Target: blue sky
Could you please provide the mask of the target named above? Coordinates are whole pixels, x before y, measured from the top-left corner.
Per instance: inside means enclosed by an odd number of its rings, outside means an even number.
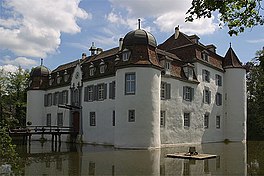
[[[264,26],[258,26],[247,30],[238,36],[229,37],[226,27],[219,28],[217,14],[212,19],[203,19],[190,23],[184,23],[185,13],[190,6],[191,0],[135,0],[131,1],[121,0],[35,0],[0,0],[0,68],[4,68],[7,71],[14,71],[19,65],[25,69],[29,69],[40,64],[40,58],[44,58],[44,65],[53,70],[59,65],[65,63],[81,58],[83,51],[89,55],[89,48],[94,41],[96,46],[106,50],[118,46],[118,41],[120,37],[124,37],[126,33],[137,28],[137,20],[139,17],[142,21],[141,27],[154,35],[158,43],[160,44],[173,34],[175,26],[180,26],[180,30],[188,35],[195,34],[200,37],[200,41],[204,44],[214,44],[217,48],[217,53],[223,56],[227,50],[231,41],[233,48],[240,59],[244,63],[252,59],[255,55],[256,50],[260,50],[264,45]]]

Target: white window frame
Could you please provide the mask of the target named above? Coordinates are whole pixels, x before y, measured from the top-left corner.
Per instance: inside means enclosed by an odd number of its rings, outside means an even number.
[[[216,82],[214,83],[218,86],[222,86],[222,76],[217,74],[215,76],[215,80]]]
[[[136,74],[134,73],[126,73],[125,76],[125,95],[135,95],[136,89]]]
[[[90,68],[89,73],[90,76],[94,76],[95,68]]]
[[[204,128],[207,129],[209,128],[209,113],[205,113],[207,114],[204,114]]]
[[[166,116],[166,111],[160,111],[160,125],[161,127],[165,127],[165,126],[166,122],[165,124]]]
[[[209,56],[207,52],[202,52],[202,59],[207,62],[209,62]]]
[[[96,113],[94,112],[90,112],[90,126],[96,126]]]
[[[97,85],[98,87],[98,100],[104,100],[104,84],[99,84]]]
[[[48,101],[47,106],[52,106],[52,93],[48,93],[50,94],[47,94],[47,103]]]
[[[220,129],[221,125],[221,116],[217,115],[216,118],[216,128],[219,129]]]
[[[122,54],[122,60],[124,61],[128,61],[130,58],[131,52],[127,49],[125,49]]]
[[[184,115],[184,119],[183,117],[184,124],[183,122],[184,127],[190,127],[190,113],[189,112],[185,112]]]
[[[87,90],[88,88],[88,96],[87,94],[88,97],[88,101],[93,101],[93,95],[94,97],[93,92],[93,86],[88,86]]]
[[[208,70],[204,69],[202,71],[203,81],[205,81],[209,83],[210,81],[210,72]]]
[[[100,68],[100,72],[101,74],[105,73],[105,65],[101,65]]]

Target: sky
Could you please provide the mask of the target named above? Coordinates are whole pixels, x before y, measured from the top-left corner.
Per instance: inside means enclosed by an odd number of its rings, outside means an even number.
[[[43,58],[45,66],[52,70],[62,64],[81,58],[82,53],[86,53],[90,55],[89,49],[92,43],[97,47],[107,50],[118,46],[119,38],[124,37],[129,31],[137,29],[137,19],[141,18],[141,28],[152,33],[155,37],[158,44],[162,43],[174,33],[174,28],[179,25],[181,31],[188,35],[197,34],[200,38],[200,42],[206,45],[213,44],[217,47],[217,54],[224,56],[231,42],[232,47],[241,61],[245,63],[254,58],[256,51],[261,49],[264,45],[264,26],[257,26],[246,30],[238,36],[229,37],[227,27],[219,27],[219,22],[217,12],[211,19],[203,19],[197,20],[192,23],[185,23],[186,11],[191,7],[191,0],[85,0],[0,0],[0,69],[4,68],[5,71],[15,71],[19,65],[24,69],[28,69],[40,65],[40,59]]]

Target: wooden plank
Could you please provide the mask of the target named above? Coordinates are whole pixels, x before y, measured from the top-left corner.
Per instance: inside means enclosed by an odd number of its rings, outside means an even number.
[[[193,155],[189,155],[185,153],[175,153],[173,154],[167,154],[167,157],[174,158],[188,159],[192,159],[201,160],[215,158],[217,157],[217,155],[207,154],[201,154]]]

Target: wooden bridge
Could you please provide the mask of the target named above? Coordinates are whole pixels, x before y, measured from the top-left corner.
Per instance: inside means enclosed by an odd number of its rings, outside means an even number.
[[[72,137],[76,137],[76,136],[78,133],[78,131],[75,131],[73,127],[69,127],[49,126],[29,126],[22,128],[10,129],[9,131],[9,135],[12,137],[21,137],[23,141],[23,143],[27,143],[28,140],[30,145],[32,135],[41,135],[44,139],[44,135],[51,135],[52,137],[52,144],[55,142],[56,145],[58,140],[59,143],[61,143],[61,135],[66,134],[68,134],[72,136]]]

